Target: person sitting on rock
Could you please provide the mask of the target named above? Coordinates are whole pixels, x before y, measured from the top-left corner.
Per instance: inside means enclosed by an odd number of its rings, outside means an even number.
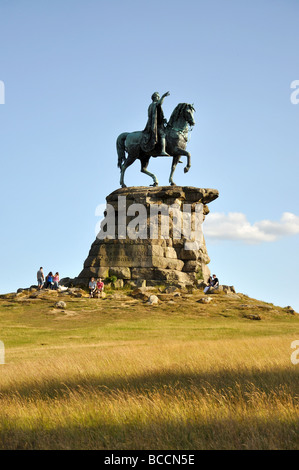
[[[206,295],[210,290],[213,291],[219,288],[219,281],[215,274],[213,274],[213,279],[209,278],[209,282],[208,286],[205,287],[204,292]]]
[[[99,296],[102,296],[102,293],[104,289],[104,283],[100,277],[97,281],[97,295],[99,299]]]
[[[89,283],[89,296],[90,298],[94,297],[94,295],[96,291],[97,287],[97,284],[94,278],[95,277],[92,277]]]
[[[209,278],[207,282],[207,286],[204,288],[204,292],[205,294],[208,293],[209,290],[212,285],[212,278],[210,275]]]

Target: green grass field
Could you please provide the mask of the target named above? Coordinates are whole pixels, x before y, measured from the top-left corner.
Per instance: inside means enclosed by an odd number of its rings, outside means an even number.
[[[197,302],[204,295],[199,291],[177,297],[165,296],[158,306],[152,306],[130,296],[126,290],[114,296],[108,294],[106,299],[75,298],[50,292],[34,300],[26,294],[2,296],[0,300],[0,338],[5,344],[5,364],[0,366],[0,449],[7,449],[230,449],[299,449],[299,394],[299,366],[291,363],[291,342],[299,339],[299,314],[292,315],[283,309],[243,296],[214,295],[212,303],[205,305]],[[62,298],[68,305],[64,311],[54,308],[54,303]],[[244,318],[244,313],[259,313],[261,322]]]

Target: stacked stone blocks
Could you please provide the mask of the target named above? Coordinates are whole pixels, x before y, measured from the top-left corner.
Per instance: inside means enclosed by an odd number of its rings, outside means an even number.
[[[209,259],[204,239],[199,243],[187,239],[183,233],[178,239],[173,218],[160,212],[153,217],[153,209],[159,207],[169,208],[175,204],[178,209],[177,217],[184,217],[183,208],[191,208],[191,228],[194,232],[196,228],[194,215],[196,206],[202,205],[203,219],[209,213],[208,204],[218,197],[218,191],[213,189],[203,189],[191,187],[164,187],[141,187],[121,188],[107,196],[107,212],[108,206],[114,210],[115,236],[111,238],[105,236],[105,219],[102,225],[99,235],[91,246],[90,250],[82,271],[75,280],[75,284],[87,284],[92,276],[104,278],[112,275],[125,281],[136,280],[145,280],[149,286],[161,283],[169,283],[181,286],[194,285],[198,279],[206,280],[210,273],[208,267]],[[134,222],[138,213],[130,211],[131,204],[139,204],[146,209],[146,221],[134,228]],[[161,233],[161,225],[163,221],[169,228],[169,236]],[[120,213],[120,197],[122,197],[122,207],[126,209]],[[153,222],[159,221],[159,225],[153,226]]]

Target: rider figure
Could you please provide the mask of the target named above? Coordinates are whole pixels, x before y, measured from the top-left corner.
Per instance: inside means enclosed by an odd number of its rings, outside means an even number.
[[[166,151],[166,146],[165,125],[168,121],[164,118],[164,114],[162,109],[162,105],[165,97],[170,95],[168,91],[160,98],[159,92],[155,92],[152,96],[152,102],[149,106],[148,111],[148,120],[146,126],[144,130],[144,135],[142,145],[142,150],[148,153],[152,151],[158,142],[161,146],[161,152],[157,155],[162,156],[170,156]]]

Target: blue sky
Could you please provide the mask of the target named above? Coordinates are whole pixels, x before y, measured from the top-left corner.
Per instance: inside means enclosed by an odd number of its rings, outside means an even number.
[[[210,213],[206,221],[206,242],[211,260],[210,269],[218,275],[221,283],[235,286],[237,291],[283,306],[291,305],[299,311],[298,276],[299,223],[298,192],[298,155],[299,106],[291,103],[291,82],[299,79],[298,25],[299,1],[255,0],[250,2],[237,0],[191,0],[184,4],[180,1],[84,0],[0,0],[0,80],[5,84],[5,104],[0,105],[1,203],[0,260],[0,293],[7,292],[36,283],[36,270],[43,264],[45,271],[59,271],[61,275],[73,277],[79,273],[95,235],[95,210],[108,194],[120,186],[115,141],[120,132],[144,129],[152,92],[171,92],[164,102],[164,112],[167,118],[179,101],[194,103],[196,123],[188,147],[193,159],[189,174],[183,174],[183,164],[176,169],[175,182],[180,185],[217,188],[220,193],[219,199],[210,204]],[[168,184],[171,159],[155,159],[148,168],[158,175],[160,184]],[[126,173],[126,185],[147,185],[152,181],[141,173],[138,161]]]

